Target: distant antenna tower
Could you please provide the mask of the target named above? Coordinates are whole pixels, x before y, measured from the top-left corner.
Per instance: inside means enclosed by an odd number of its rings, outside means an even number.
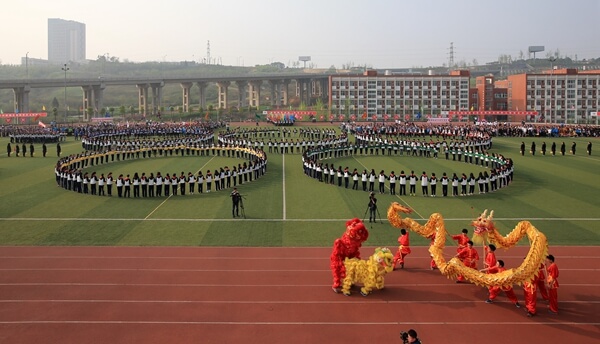
[[[210,47],[210,40],[208,40],[207,43],[207,54],[206,61],[207,59],[207,64],[211,64]]]
[[[449,70],[453,70],[452,69],[454,66],[454,49],[453,42],[450,43],[449,56]]]

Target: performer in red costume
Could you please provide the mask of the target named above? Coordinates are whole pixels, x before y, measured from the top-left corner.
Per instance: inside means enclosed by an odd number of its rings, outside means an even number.
[[[537,288],[544,301],[548,301],[549,297],[548,296],[548,292],[546,286],[547,279],[546,276],[546,266],[542,263],[539,268],[538,276],[544,276],[543,278],[539,278],[536,280],[537,284]]]
[[[488,268],[495,267],[497,262],[495,254],[496,247],[492,244],[487,245],[484,250],[486,255],[485,258],[484,264],[484,268]]]
[[[333,276],[333,283],[332,288],[334,292],[339,293],[341,290],[341,282],[345,276],[346,273],[344,264],[345,258],[360,258],[360,248],[363,242],[367,240],[369,234],[362,221],[357,217],[346,222],[346,230],[342,237],[335,240],[334,242],[333,251],[330,257],[330,266]]]
[[[452,235],[452,239],[456,241],[458,245],[457,249],[457,253],[461,251],[463,249],[467,247],[467,244],[470,239],[468,236],[468,230],[464,227],[461,234],[456,235]]]
[[[547,275],[548,292],[549,302],[549,312],[552,314],[558,314],[558,299],[557,290],[559,286],[558,279],[559,275],[559,271],[557,266],[553,255],[549,255],[546,257]]]
[[[433,234],[429,237],[427,238],[431,240],[430,242],[430,246],[433,246],[435,241],[436,235],[434,231]],[[430,263],[430,267],[432,271],[433,270],[437,269],[437,266],[434,259],[433,260],[433,255]]]
[[[525,309],[527,313],[527,317],[531,317],[536,314],[537,296],[537,282],[534,277],[534,281],[527,281],[523,282],[524,297],[525,303]]]
[[[473,246],[473,241],[469,240],[467,243],[467,247],[461,250],[456,256],[458,258],[462,261],[465,266],[475,269],[477,269],[477,264],[479,257],[477,250]],[[463,276],[459,275],[457,279],[456,283],[459,283],[465,280]]]
[[[394,270],[399,263],[400,265],[400,269],[404,268],[404,259],[407,255],[411,253],[410,245],[409,240],[409,234],[405,229],[401,229],[401,236],[397,239],[400,245],[398,250],[394,258]]]
[[[485,302],[491,304],[501,291],[504,291],[506,295],[509,299],[515,306],[515,307],[520,308],[520,304],[519,304],[516,296],[512,286],[504,287],[496,286],[488,288],[489,292],[489,297]],[[507,270],[504,267],[504,260],[498,260],[495,266],[487,268],[480,270],[482,272],[486,272],[490,274],[500,273]]]

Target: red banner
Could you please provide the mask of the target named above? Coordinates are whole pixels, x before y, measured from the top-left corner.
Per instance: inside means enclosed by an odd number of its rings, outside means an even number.
[[[290,111],[282,110],[278,110],[276,111],[263,111],[263,114],[268,115],[296,115],[297,118],[298,116],[299,115],[315,115],[318,113],[315,111]]]
[[[477,116],[481,115],[486,116],[513,115],[519,116],[532,115],[538,115],[538,111],[449,111],[448,114],[451,115],[465,115],[467,116],[472,115]]]
[[[0,118],[20,118],[43,117],[47,117],[47,113],[43,112],[39,113],[6,113],[0,114]]]

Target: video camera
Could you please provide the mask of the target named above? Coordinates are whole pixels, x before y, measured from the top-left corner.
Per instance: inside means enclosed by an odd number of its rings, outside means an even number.
[[[407,332],[401,331],[400,334],[400,338],[401,338],[403,343],[405,344],[408,343],[408,334]]]

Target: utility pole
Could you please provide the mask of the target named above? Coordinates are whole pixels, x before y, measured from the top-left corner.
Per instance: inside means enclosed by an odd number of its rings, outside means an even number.
[[[67,116],[68,112],[67,103],[67,71],[71,70],[68,68],[66,62],[61,69],[64,71],[64,103],[65,113],[65,117],[64,118],[66,124],[67,120]]]

